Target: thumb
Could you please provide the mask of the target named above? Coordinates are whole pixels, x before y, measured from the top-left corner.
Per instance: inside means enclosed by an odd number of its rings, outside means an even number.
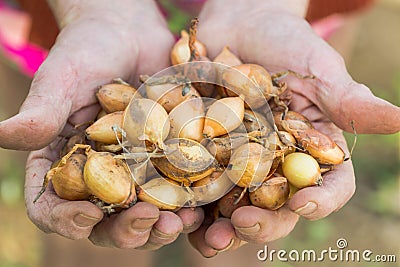
[[[358,83],[354,81],[347,71],[344,61],[339,54],[327,45],[323,46],[321,45],[320,49],[316,49],[310,57],[309,66],[310,71],[316,78],[313,82],[291,78],[289,82],[291,87],[298,93],[305,95],[332,121],[340,128],[349,132],[353,132],[352,123],[354,123],[354,128],[358,133],[379,134],[391,134],[400,131],[400,108],[387,101],[375,96],[367,86]]]
[[[66,93],[61,89],[69,86],[63,83],[63,81],[72,79],[63,79],[62,76],[65,72],[58,72],[61,67],[51,68],[57,66],[57,62],[49,58],[39,69],[34,78],[28,95],[20,109],[18,114],[4,121],[0,122],[0,146],[7,149],[26,150],[34,150],[45,147],[61,132],[69,116],[72,104],[70,100],[66,97]]]

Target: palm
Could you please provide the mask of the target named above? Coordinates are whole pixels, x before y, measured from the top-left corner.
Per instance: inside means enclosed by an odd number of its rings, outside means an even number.
[[[127,30],[118,25],[97,20],[82,21],[78,21],[64,28],[51,52],[35,78],[29,95],[18,118],[12,118],[8,124],[17,128],[18,121],[30,116],[43,124],[37,126],[42,132],[18,144],[19,148],[27,149],[38,148],[52,141],[46,148],[31,153],[27,162],[26,185],[26,202],[29,215],[33,222],[45,232],[56,232],[66,237],[75,239],[89,237],[96,245],[130,248],[142,246],[148,249],[155,249],[176,239],[178,233],[183,230],[190,231],[190,227],[197,227],[194,221],[201,221],[202,210],[181,210],[178,214],[160,211],[153,205],[146,203],[140,203],[120,214],[102,220],[103,214],[96,206],[86,201],[68,201],[60,199],[49,186],[35,205],[33,201],[39,190],[44,177],[51,164],[59,157],[60,149],[67,138],[79,130],[75,126],[93,120],[99,110],[95,95],[98,86],[110,82],[113,78],[120,77],[136,85],[140,74],[152,74],[167,66],[169,61],[169,51],[173,42],[172,34],[161,24],[150,20],[140,28],[140,32],[132,32],[130,36]],[[153,227],[166,236],[160,237],[153,233]],[[161,39],[156,43],[152,41],[153,33]],[[23,129],[18,132],[22,136],[27,134]],[[50,114],[43,113],[43,109],[51,110]],[[37,113],[47,117],[38,119]],[[185,229],[186,224],[191,226]],[[80,214],[84,214],[83,220]]]
[[[221,13],[214,13],[209,5],[200,16],[199,38],[207,47],[211,58],[215,57],[226,44],[245,62],[260,64],[273,73],[290,69],[304,75],[315,75],[316,79],[299,79],[295,77],[284,78],[293,94],[290,108],[303,114],[311,120],[317,129],[331,137],[348,153],[346,143],[341,131],[337,126],[343,129],[352,130],[350,121],[354,120],[357,130],[361,132],[375,132],[378,127],[380,132],[392,132],[393,130],[380,123],[381,119],[365,121],[362,113],[354,103],[362,104],[368,110],[381,107],[385,110],[391,110],[398,113],[398,108],[372,95],[365,86],[355,83],[347,72],[342,58],[312,31],[311,27],[302,19],[282,12],[277,14],[250,8],[238,14],[227,10]],[[225,248],[231,240],[235,240],[231,248],[236,248],[241,245],[240,239],[250,242],[267,242],[287,235],[293,228],[299,218],[292,211],[309,219],[320,219],[341,208],[353,194],[355,189],[355,178],[351,161],[347,161],[325,175],[323,186],[306,188],[297,192],[285,207],[275,214],[255,207],[241,207],[233,213],[231,220],[217,221],[208,227],[204,226],[190,237],[192,244],[205,256],[215,255],[216,250]],[[398,125],[398,119],[387,114],[388,119]],[[348,90],[353,90],[352,94],[344,95]],[[351,105],[343,106],[343,101]],[[384,116],[380,111],[378,116]],[[240,17],[243,13],[247,17]]]

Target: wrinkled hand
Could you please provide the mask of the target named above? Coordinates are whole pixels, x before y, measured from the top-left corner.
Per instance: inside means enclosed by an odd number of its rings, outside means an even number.
[[[202,209],[183,209],[176,213],[160,211],[153,205],[146,203],[140,203],[119,214],[104,218],[101,210],[88,201],[68,201],[60,199],[50,185],[35,205],[33,201],[39,190],[44,177],[52,162],[58,158],[60,148],[67,137],[75,132],[74,126],[94,119],[99,109],[95,96],[97,86],[109,82],[117,76],[129,81],[137,81],[138,74],[152,74],[169,65],[169,52],[174,40],[157,8],[152,1],[113,1],[53,1],[56,15],[62,29],[53,48],[35,76],[28,95],[17,115],[0,123],[0,147],[23,150],[41,149],[31,153],[27,162],[25,191],[28,214],[31,220],[43,231],[57,233],[71,239],[89,238],[96,245],[124,248],[133,248],[156,249],[175,240],[180,232],[191,231],[197,228],[203,219]]]
[[[235,4],[209,0],[200,15],[198,38],[207,46],[209,58],[214,58],[226,44],[245,62],[260,64],[273,73],[289,69],[305,75],[315,74],[316,80],[302,80],[292,77],[285,79],[293,93],[290,109],[300,112],[310,119],[318,130],[332,137],[345,152],[349,155],[345,141],[340,129],[352,132],[351,123],[352,120],[358,133],[377,133],[386,134],[398,132],[400,128],[400,108],[374,96],[367,87],[352,80],[340,55],[314,33],[304,19],[288,11],[276,1],[252,1],[237,0]],[[254,207],[241,207],[234,212],[231,219],[219,219],[210,226],[203,226],[195,232],[189,235],[189,239],[195,248],[206,257],[215,256],[220,250],[234,249],[246,242],[265,243],[285,236],[294,228],[299,215],[312,220],[320,219],[341,208],[351,197],[355,190],[355,178],[351,161],[347,161],[324,176],[323,186],[305,188],[296,193],[287,205],[275,212]]]

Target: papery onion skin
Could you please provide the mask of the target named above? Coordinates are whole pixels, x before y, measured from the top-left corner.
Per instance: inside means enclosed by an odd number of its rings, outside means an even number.
[[[121,140],[122,136],[120,131],[114,131],[114,126],[120,129],[122,125],[123,113],[122,111],[116,111],[118,112],[111,113],[104,116],[99,119],[86,129],[86,135],[88,139],[99,142],[107,144],[118,144],[117,136]]]
[[[185,205],[185,203],[190,202],[193,197],[185,188],[178,185],[172,181],[162,178],[154,178],[138,188],[138,193],[137,195],[139,200],[150,203],[156,206],[161,210],[166,210],[175,211]]]
[[[172,65],[175,65],[183,63],[189,62],[190,58],[189,39],[189,35],[186,31],[182,30],[181,33],[181,38],[176,42],[171,51],[170,56],[171,61]],[[197,52],[198,50],[199,55],[206,56],[207,52],[206,48],[204,44],[197,40],[196,39],[195,45]]]
[[[106,152],[91,152],[88,156],[84,169],[84,180],[89,190],[93,195],[107,203],[124,206],[129,205],[132,199],[136,200],[134,187],[133,184],[133,180],[127,165],[121,160],[114,158],[112,153]]]
[[[301,146],[305,149],[321,164],[330,164],[334,165],[343,163],[345,155],[342,149],[328,136],[322,133],[315,129],[309,129],[307,130],[298,132],[298,136],[297,138]]]
[[[65,165],[59,167],[55,167],[55,170],[51,176],[51,180],[55,191],[57,195],[63,199],[70,200],[86,200],[90,195],[89,191],[84,181],[84,168],[86,161],[86,156],[82,154],[73,154],[66,160]]]
[[[141,98],[141,96],[134,87],[124,84],[112,83],[101,86],[96,94],[96,96],[103,110],[107,113],[112,113],[118,111],[124,111],[133,97]]]
[[[168,136],[170,128],[170,124],[167,111],[159,104],[151,99],[133,99],[127,108],[124,113],[124,118],[122,127],[126,134],[127,139],[132,145],[137,146],[143,145],[145,140],[157,145],[162,149],[164,148],[163,142]]]
[[[170,127],[170,132],[168,138],[186,138],[194,140],[199,142],[203,139],[204,117],[205,114],[203,102],[201,98],[194,97],[185,101],[181,103],[177,106],[169,113]]]
[[[218,136],[223,135],[235,129],[240,126],[243,120],[244,114],[244,103],[241,97],[231,97],[227,98],[223,98],[214,102],[208,109],[205,120],[203,133],[205,137],[212,138]]]
[[[227,168],[227,173],[230,179],[239,186],[247,188],[252,187],[256,187],[260,186],[265,179],[266,179],[272,164],[274,157],[274,153],[265,148],[261,145],[257,143],[249,143],[241,146],[236,150],[234,151],[229,164]]]
[[[272,97],[271,96],[274,91],[271,77],[269,73],[262,66],[254,64],[242,64],[240,65],[225,69],[222,75],[222,82],[223,86],[227,88],[227,92],[228,96],[232,96],[243,95],[246,103],[250,108],[255,109],[259,108],[268,102],[266,102]]]
[[[249,193],[250,200],[253,205],[265,209],[276,210],[283,206],[287,200],[289,196],[290,190],[289,185],[285,177],[273,177],[266,181],[258,188],[254,191]]]

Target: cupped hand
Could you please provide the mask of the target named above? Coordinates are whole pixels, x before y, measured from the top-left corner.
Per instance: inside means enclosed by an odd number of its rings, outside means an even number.
[[[291,76],[285,79],[293,94],[290,109],[300,112],[310,119],[317,129],[333,138],[344,151],[349,155],[346,143],[341,130],[353,132],[352,121],[357,133],[373,133],[388,134],[400,131],[400,108],[382,99],[375,97],[367,87],[354,81],[348,73],[343,60],[338,53],[314,33],[309,24],[294,11],[276,1],[238,0],[234,4],[211,0],[206,3],[199,17],[198,39],[206,45],[210,59],[214,58],[226,45],[245,62],[260,64],[273,73],[290,69],[304,75],[315,75],[315,79],[299,79]],[[219,251],[238,247],[245,242],[265,243],[287,235],[295,226],[299,215],[312,220],[320,219],[341,208],[351,197],[355,190],[355,179],[352,164],[350,159],[324,175],[323,186],[306,188],[297,192],[285,206],[276,212],[265,210],[255,207],[242,207],[233,212],[231,220],[219,219],[210,226],[204,225],[198,230],[190,235],[189,239],[195,248],[208,257],[216,255]],[[281,3],[296,3],[289,0]]]
[[[96,245],[126,248],[156,249],[175,240],[180,232],[193,230],[201,223],[203,214],[201,209],[183,209],[176,213],[160,211],[154,206],[146,203],[138,203],[133,207],[118,214],[105,218],[101,210],[87,201],[68,201],[60,199],[50,185],[34,205],[33,200],[39,191],[45,175],[51,165],[60,155],[59,151],[66,139],[77,131],[73,126],[92,121],[99,109],[95,96],[96,87],[109,82],[114,78],[119,77],[134,83],[140,74],[152,74],[169,65],[169,52],[174,40],[156,6],[152,1],[92,1],[51,1],[61,28],[60,33],[46,60],[35,75],[29,93],[18,114],[11,118],[0,123],[0,147],[23,150],[37,150],[30,154],[27,162],[25,192],[27,209],[30,219],[41,229],[46,232],[53,232],[72,239],[88,238]]]

